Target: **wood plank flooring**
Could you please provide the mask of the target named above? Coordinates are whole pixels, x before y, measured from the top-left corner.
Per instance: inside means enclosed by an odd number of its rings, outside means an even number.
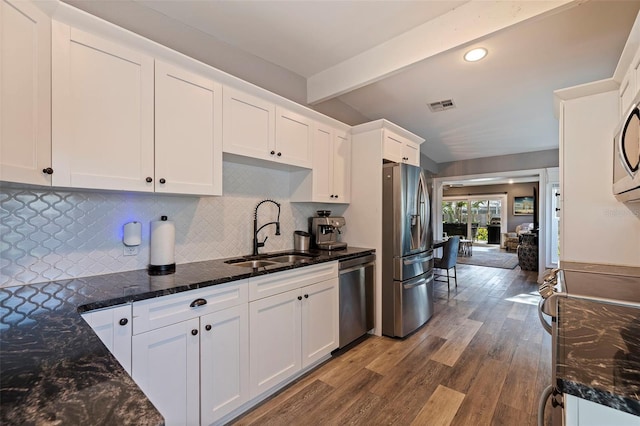
[[[550,354],[550,336],[543,331],[537,316],[537,286],[535,273],[522,271],[517,267],[512,270],[458,264],[458,288],[447,292],[446,283],[436,283],[436,310],[431,320],[416,332],[403,340],[371,336],[350,350],[336,356],[233,422],[236,425],[536,425],[538,397],[551,379]],[[522,303],[530,292],[529,303]]]

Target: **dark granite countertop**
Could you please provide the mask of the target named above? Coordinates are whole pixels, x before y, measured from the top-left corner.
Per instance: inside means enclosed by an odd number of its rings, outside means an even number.
[[[81,317],[81,312],[147,299],[314,264],[357,257],[373,253],[373,249],[351,248],[330,252],[317,252],[318,256],[304,264],[285,264],[253,269],[226,264],[224,259],[178,265],[174,274],[163,276],[149,276],[146,270],[142,270],[5,288],[0,288],[0,424],[7,425],[21,424],[144,425],[164,424],[164,419]]]
[[[640,307],[571,297],[559,297],[558,302],[558,322],[556,380],[559,391],[566,393],[629,413],[640,416]]]

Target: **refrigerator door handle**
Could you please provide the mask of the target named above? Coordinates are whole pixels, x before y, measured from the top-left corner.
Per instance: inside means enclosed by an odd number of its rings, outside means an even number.
[[[417,211],[419,218],[420,245],[424,247],[428,244],[427,237],[430,226],[430,205],[428,192],[424,174],[422,172],[419,174],[418,191],[416,204]]]
[[[432,273],[430,276],[426,277],[418,277],[417,279],[411,280],[403,284],[403,289],[408,289],[420,286],[428,283],[432,281],[434,277]]]
[[[411,265],[419,263],[423,263],[429,261],[433,258],[433,254],[429,254],[428,256],[420,257],[413,258],[404,260],[403,263],[405,265]]]

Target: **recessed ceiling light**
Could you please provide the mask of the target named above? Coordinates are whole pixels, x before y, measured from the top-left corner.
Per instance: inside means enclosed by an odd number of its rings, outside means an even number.
[[[464,58],[466,61],[473,62],[478,61],[482,59],[486,56],[488,52],[487,49],[483,48],[475,48],[465,53]]]

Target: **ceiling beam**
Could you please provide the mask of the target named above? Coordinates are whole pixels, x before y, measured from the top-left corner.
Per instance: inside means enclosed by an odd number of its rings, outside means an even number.
[[[312,76],[307,79],[307,100],[309,104],[316,104],[380,80],[423,60],[456,47],[470,44],[474,41],[508,27],[547,13],[553,13],[584,2],[586,0],[524,1],[481,1],[468,2],[435,19],[431,20],[364,52],[335,65]]]

